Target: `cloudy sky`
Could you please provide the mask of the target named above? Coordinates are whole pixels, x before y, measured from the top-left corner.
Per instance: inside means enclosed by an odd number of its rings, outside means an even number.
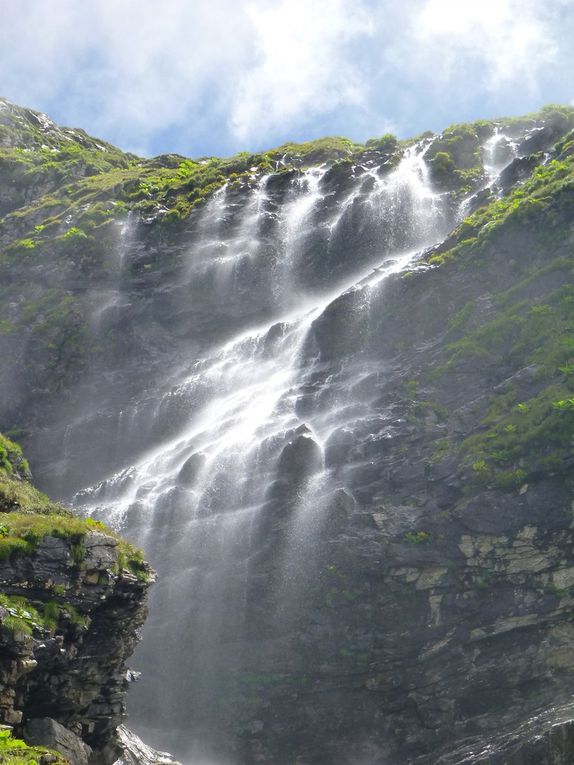
[[[455,121],[528,112],[550,102],[574,103],[574,0],[279,0],[36,0],[0,0],[0,96],[45,112],[60,123],[83,128],[128,150],[147,155],[172,151],[192,156],[264,149],[284,142],[337,134],[360,140],[389,131],[404,137],[430,129],[437,131]]]

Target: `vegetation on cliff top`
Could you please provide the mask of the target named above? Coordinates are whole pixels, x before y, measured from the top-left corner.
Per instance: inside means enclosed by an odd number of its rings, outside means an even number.
[[[33,555],[43,539],[50,536],[64,539],[69,544],[71,557],[76,565],[82,566],[84,554],[83,544],[87,535],[96,532],[105,534],[116,541],[116,573],[126,570],[144,582],[150,579],[150,571],[144,560],[142,551],[126,541],[100,521],[89,518],[80,518],[64,507],[53,502],[31,484],[28,466],[19,446],[0,433],[0,561],[14,556]]]

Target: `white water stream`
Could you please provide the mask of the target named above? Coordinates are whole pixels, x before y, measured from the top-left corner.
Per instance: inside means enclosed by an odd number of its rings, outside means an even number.
[[[136,730],[145,731],[150,743],[166,747],[176,741],[174,729],[179,730],[179,751],[205,752],[226,704],[226,679],[242,662],[245,604],[251,556],[255,554],[262,524],[280,507],[291,506],[292,522],[281,565],[285,572],[300,557],[311,553],[314,537],[332,498],[332,476],[324,466],[323,446],[333,431],[363,415],[362,402],[354,401],[350,384],[331,399],[331,405],[301,410],[303,391],[309,397],[306,387],[319,360],[310,337],[313,323],[338,296],[350,289],[363,291],[367,307],[369,291],[378,289],[385,278],[408,267],[420,251],[444,237],[453,223],[447,198],[434,192],[424,160],[424,146],[409,148],[398,167],[384,175],[372,168],[357,174],[345,198],[330,207],[322,186],[328,167],[311,168],[293,179],[281,205],[272,204],[268,190],[269,176],[260,179],[243,202],[233,198],[226,186],[215,194],[202,211],[199,236],[189,250],[186,280],[209,272],[223,306],[237,290],[238,267],[265,257],[264,225],[272,225],[279,241],[271,268],[273,279],[269,302],[274,317],[265,324],[240,333],[202,358],[185,360],[164,393],[154,417],[176,423],[169,438],[102,483],[82,493],[83,508],[125,529],[145,550],[161,576],[152,593],[151,612],[138,658],[145,674],[134,700]],[[300,288],[299,264],[319,235],[326,254],[332,251],[346,228],[354,232],[373,231],[371,261],[327,288],[306,291]],[[495,152],[502,138],[496,134],[485,146],[485,168],[492,182],[501,168]],[[124,438],[129,437],[137,409],[117,426]],[[295,595],[292,587],[279,584],[278,591]],[[306,461],[312,469],[307,476],[302,466]]]

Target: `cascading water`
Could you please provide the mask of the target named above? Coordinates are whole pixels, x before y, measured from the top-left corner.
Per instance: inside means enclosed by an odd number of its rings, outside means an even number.
[[[284,197],[272,199],[272,175],[255,181],[248,195],[234,196],[227,187],[216,193],[205,207],[188,256],[186,280],[210,277],[209,285],[223,305],[244,289],[254,267],[270,275],[259,282],[273,288],[251,298],[270,314],[264,325],[242,332],[210,352],[174,371],[154,414],[156,423],[169,422],[170,437],[144,452],[137,461],[78,497],[86,511],[113,521],[142,546],[161,577],[152,594],[151,613],[136,661],[146,672],[132,698],[133,725],[153,744],[174,750],[196,765],[215,759],[232,762],[226,739],[239,679],[279,651],[304,605],[305,564],[312,557],[316,538],[334,512],[352,513],[355,500],[345,472],[332,454],[344,447],[346,435],[369,417],[370,403],[360,386],[370,373],[368,361],[344,371],[329,367],[314,339],[314,327],[337,298],[352,301],[353,310],[344,316],[346,326],[368,322],[370,293],[380,289],[386,277],[407,267],[419,251],[445,236],[454,219],[446,196],[434,192],[424,159],[424,144],[410,148],[395,169],[382,174],[378,168],[354,167],[346,194],[339,198],[326,190],[329,168],[313,168],[293,178]],[[366,255],[347,271],[338,268],[340,253],[348,247],[350,233],[365,244]],[[269,555],[279,555],[275,580],[260,582],[259,561]],[[249,613],[264,610],[270,633],[253,636]],[[303,281],[310,258],[319,276],[308,285]],[[279,540],[270,552],[266,541],[272,532]],[[129,440],[137,424],[132,423],[122,437]],[[150,417],[148,407],[130,417]],[[495,152],[494,137],[486,154]]]
[[[517,143],[508,137],[497,127],[492,135],[485,143],[483,149],[484,161],[484,169],[487,175],[488,182],[491,184],[495,182],[501,170],[508,165],[511,160],[517,156]]]

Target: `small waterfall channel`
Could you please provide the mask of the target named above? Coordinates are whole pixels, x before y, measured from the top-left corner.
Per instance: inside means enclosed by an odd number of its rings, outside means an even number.
[[[332,513],[352,513],[356,501],[344,471],[334,471],[329,455],[334,436],[358,425],[369,410],[359,384],[367,374],[364,366],[329,375],[327,386],[316,384],[316,373],[326,365],[314,337],[314,327],[339,299],[352,294],[354,308],[345,319],[347,324],[365,320],[372,292],[382,289],[387,277],[414,266],[418,253],[444,238],[457,218],[447,196],[434,191],[424,157],[425,143],[409,148],[396,168],[383,173],[378,167],[356,167],[343,193],[330,180],[328,166],[308,168],[291,179],[282,197],[274,192],[275,176],[261,176],[241,200],[225,186],[203,207],[197,235],[188,249],[185,280],[205,279],[223,311],[240,295],[253,290],[253,302],[265,302],[269,319],[237,334],[199,358],[187,358],[174,369],[153,413],[154,420],[169,422],[170,437],[144,450],[135,462],[78,495],[77,502],[86,512],[113,523],[143,548],[160,577],[152,592],[150,615],[134,664],[145,672],[132,694],[130,723],[152,745],[172,750],[189,765],[234,762],[221,743],[233,703],[237,677],[262,663],[271,643],[276,651],[305,598],[305,580],[298,575]],[[495,134],[485,149],[485,168],[492,183],[504,162],[498,157],[501,138]],[[267,609],[266,620],[276,627],[267,635],[252,635],[249,615],[256,609]],[[259,583],[260,562],[267,555],[275,556],[274,581]],[[353,264],[354,246],[368,253]],[[129,417],[150,416],[148,408]],[[130,439],[130,427],[121,429],[125,439]]]

